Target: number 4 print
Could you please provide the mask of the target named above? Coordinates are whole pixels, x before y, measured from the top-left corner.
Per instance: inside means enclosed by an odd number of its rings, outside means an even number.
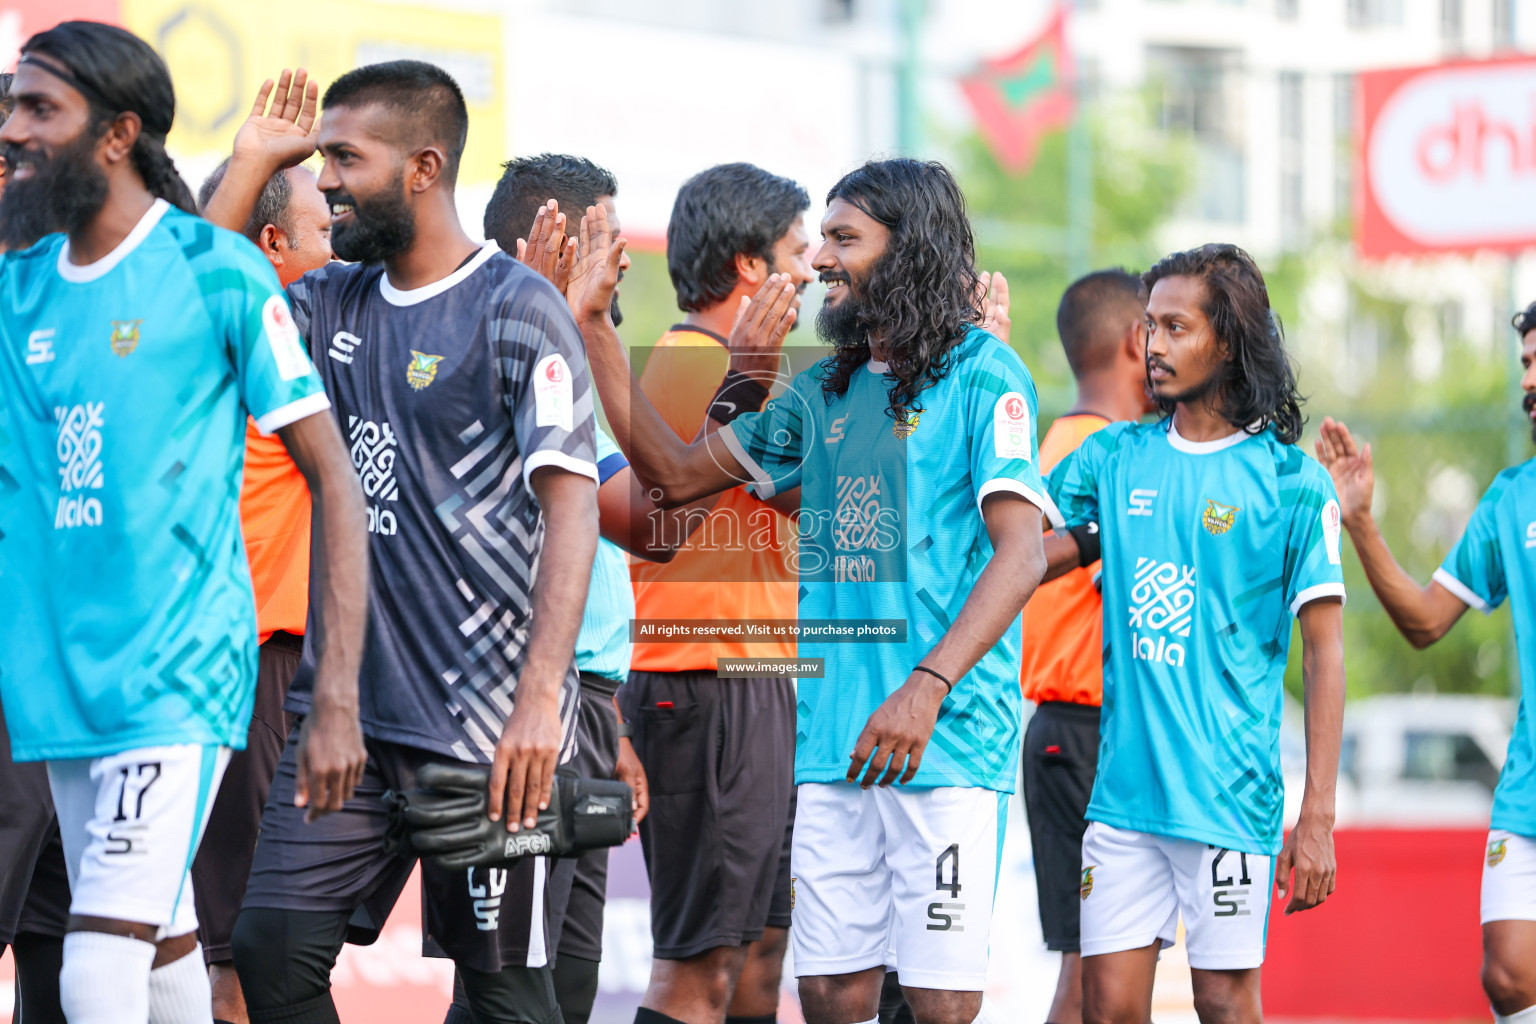
[[[960,881],[960,864],[959,843],[951,845],[938,856],[936,863],[936,891],[947,891],[952,899],[958,898],[962,888]],[[945,883],[944,876],[946,861],[952,865],[951,881]]]

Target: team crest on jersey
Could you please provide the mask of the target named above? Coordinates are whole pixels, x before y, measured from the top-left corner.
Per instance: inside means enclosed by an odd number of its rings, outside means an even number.
[[[902,440],[909,438],[918,427],[921,413],[917,412],[906,413],[904,418],[897,420],[893,425],[892,431],[894,436]]]
[[[419,391],[424,389],[434,382],[440,363],[444,357],[440,355],[431,355],[412,350],[410,363],[407,369],[407,381],[412,388]]]
[[[121,358],[131,354],[136,348],[140,339],[139,325],[143,322],[141,318],[136,320],[113,320],[110,341],[111,347],[114,354]]]
[[[1488,843],[1486,860],[1489,868],[1497,867],[1505,858],[1507,840],[1501,839]]]
[[[1242,510],[1238,507],[1223,504],[1207,498],[1207,506],[1202,515],[1202,524],[1207,531],[1215,537],[1226,533],[1231,529],[1235,522],[1237,514]]]
[[[1094,886],[1093,872],[1096,866],[1089,866],[1082,869],[1081,873],[1080,892],[1080,899],[1085,901],[1090,895]]]

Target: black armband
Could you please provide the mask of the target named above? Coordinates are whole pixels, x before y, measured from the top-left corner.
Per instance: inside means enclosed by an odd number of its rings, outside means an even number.
[[[741,415],[759,411],[768,397],[771,389],[749,376],[729,370],[717,391],[708,409],[708,416],[721,424],[728,424]]]
[[[1100,560],[1101,551],[1099,529],[1097,522],[1090,522],[1069,528],[1067,532],[1076,540],[1079,550],[1079,567],[1085,567]]]

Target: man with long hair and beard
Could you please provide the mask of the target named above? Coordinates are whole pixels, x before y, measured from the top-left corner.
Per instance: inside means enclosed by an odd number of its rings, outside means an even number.
[[[330,84],[317,125],[318,87],[290,72],[263,87],[205,215],[230,227],[244,226],[271,175],[320,151],[325,161],[317,184],[332,208],[332,250],[344,260],[308,273],[287,288],[300,333],[311,340],[323,380],[350,432],[352,458],[370,505],[367,527],[371,556],[370,626],[362,660],[361,717],[370,753],[355,797],[338,815],[310,825],[292,803],[297,754],[291,737],[274,778],[232,947],[251,1021],[336,1021],[328,977],[350,926],[379,930],[414,866],[387,848],[385,792],[411,790],[426,765],[487,765],[486,807],[508,833],[534,827],[549,803],[555,768],[573,757],[579,679],[574,652],[598,536],[596,453],[589,380],[579,334],[563,295],[492,242],[477,245],[461,229],[454,187],[468,132],[468,112],[457,82],[434,64],[404,60],[357,67]],[[422,866],[426,929],[455,963],[476,1021],[549,1024],[560,1016],[547,963],[547,859],[531,855],[510,865],[451,870],[429,861]],[[309,640],[286,704],[306,717],[321,710]]]
[[[1080,889],[1083,1019],[1090,1024],[1148,1019],[1159,951],[1173,942],[1183,913],[1196,1010],[1203,1022],[1259,1022],[1260,982],[1271,880],[1290,897],[1286,914],[1317,906],[1334,890],[1333,817],[1344,695],[1339,507],[1327,472],[1297,447],[1303,421],[1293,372],[1262,276],[1250,257],[1236,246],[1215,244],[1167,256],[1146,273],[1148,385],[1163,417],[1156,423],[1116,422],[1089,436],[1051,475],[1051,490],[1065,521],[1045,542],[1051,578],[1100,559],[1104,614],[1103,709],[1099,763],[1086,816]],[[1282,845],[1284,787],[1278,755],[1283,683],[1294,617],[1299,620],[1306,705],[1307,774],[1299,821]]]
[[[1508,598],[1512,610],[1520,664],[1521,698],[1505,764],[1495,792],[1482,876],[1481,913],[1484,953],[1482,982],[1497,1023],[1536,1021],[1536,735],[1525,699],[1536,685],[1536,565],[1531,549],[1536,546],[1536,459],[1501,471],[1478,504],[1461,537],[1427,585],[1421,587],[1396,561],[1371,516],[1374,476],[1370,445],[1359,445],[1344,423],[1325,418],[1316,451],[1338,486],[1343,525],[1351,537],[1371,587],[1396,626],[1415,648],[1423,649],[1443,637],[1470,607],[1488,615]],[[1515,316],[1512,323],[1521,338],[1522,406],[1536,442],[1536,306],[1535,302]]]
[[[7,654],[0,684],[15,759],[46,762],[73,893],[58,987],[70,1024],[208,1021],[210,1002],[188,872],[232,748],[244,746],[256,675],[256,618],[232,489],[240,478],[246,417],[281,435],[313,494],[316,577],[323,582],[314,620],[326,710],[305,725],[303,793],[314,815],[339,809],[365,759],[354,707],[367,571],[361,495],[321,383],[297,337],[273,270],[246,241],[196,218],[191,198],[163,147],[176,104],[166,65],[146,43],[118,27],[67,21],[26,41],[12,87],[17,109],[0,130],[0,149],[11,176],[0,202],[0,222],[13,242],[59,230],[0,263],[0,481],[0,642]]]
[[[980,1010],[996,871],[1020,742],[1019,613],[1045,569],[1039,531],[1047,501],[1037,469],[1034,384],[1020,357],[984,329],[973,238],[957,183],[941,164],[899,159],[869,163],[841,179],[830,192],[814,267],[831,289],[816,326],[833,354],[802,373],[765,407],[685,445],[635,386],[606,312],[623,242],[609,242],[604,210],[591,208],[585,223],[578,316],[609,421],[639,476],[672,505],[746,482],[764,498],[799,486],[799,660],[821,659],[823,671],[800,678],[795,776],[799,791],[791,861],[795,901],[791,942],[808,1024],[874,1021],[887,968],[894,960],[916,1019],[924,1024],[968,1024]],[[763,336],[770,348],[794,320],[794,281],[774,274],[740,316],[777,325]],[[879,642],[842,644],[836,630],[862,628]]]

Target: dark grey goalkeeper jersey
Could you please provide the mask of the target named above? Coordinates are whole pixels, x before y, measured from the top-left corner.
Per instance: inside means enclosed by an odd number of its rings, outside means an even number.
[[[371,547],[370,619],[360,678],[361,718],[365,735],[474,761],[488,761],[513,703],[530,627],[531,589],[544,527],[528,474],[549,465],[597,479],[592,394],[581,337],[562,296],[542,277],[488,243],[470,261],[442,281],[408,292],[391,287],[380,264],[330,264],[289,285],[287,296],[342,427],[367,501]],[[574,752],[574,716],[580,679],[573,658],[561,695],[562,762]],[[309,707],[315,664],[308,648],[288,698],[289,710],[303,713]]]

